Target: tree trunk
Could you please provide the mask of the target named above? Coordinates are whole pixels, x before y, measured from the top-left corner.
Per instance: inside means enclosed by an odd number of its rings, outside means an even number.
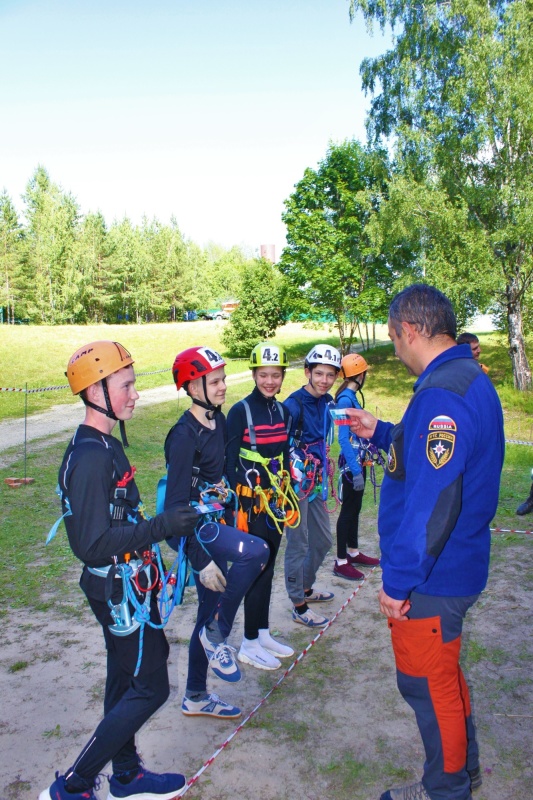
[[[517,278],[513,278],[506,288],[509,351],[512,363],[514,387],[521,391],[532,390],[532,376],[525,349],[523,330],[522,312]]]

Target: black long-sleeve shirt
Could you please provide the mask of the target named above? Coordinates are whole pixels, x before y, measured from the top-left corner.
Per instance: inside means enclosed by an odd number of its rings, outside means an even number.
[[[255,386],[251,394],[245,398],[249,405],[257,442],[257,450],[260,456],[267,458],[282,456],[283,467],[289,470],[289,444],[284,416],[280,412],[280,408],[275,398],[265,398]],[[228,443],[226,451],[227,477],[233,489],[238,483],[247,485],[246,471],[253,468],[258,470],[263,488],[267,488],[271,485],[263,465],[238,456],[241,448],[251,450],[250,433],[245,408],[242,402],[237,402],[229,411],[227,420],[228,432]]]
[[[158,542],[175,534],[170,515],[161,514],[149,520],[144,519],[135,513],[140,501],[139,492],[134,479],[128,481],[124,488],[124,519],[113,519],[116,483],[132,470],[121,444],[115,437],[105,434],[90,426],[81,424],[65,451],[58,478],[62,496],[63,511],[68,512],[66,501],[68,497],[71,514],[65,517],[66,530],[72,551],[86,566],[99,567],[110,565],[115,555],[120,559],[126,553],[143,552],[154,542]],[[99,599],[105,599],[105,581],[84,569],[81,580],[82,587],[89,596]]]
[[[178,506],[188,505],[191,500],[198,500],[200,496],[198,485],[192,486],[193,465],[199,468],[198,483],[217,484],[222,480],[224,474],[225,456],[225,421],[220,413],[215,416],[216,428],[212,430],[201,424],[188,409],[170,431],[165,442],[165,457],[168,469],[165,502],[165,510]],[[190,537],[187,543],[187,553],[194,569],[199,571],[208,564],[211,559],[198,543],[195,537]],[[198,450],[199,457],[195,456]]]

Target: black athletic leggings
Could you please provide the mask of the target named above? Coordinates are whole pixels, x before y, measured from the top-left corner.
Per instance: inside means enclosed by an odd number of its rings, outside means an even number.
[[[244,598],[244,634],[247,639],[252,640],[257,638],[260,629],[269,629],[269,611],[275,563],[282,538],[266,513],[251,514],[251,519],[249,523],[249,533],[266,541],[270,549],[270,555],[266,568],[258,576],[252,584]]]
[[[364,492],[362,491],[356,492],[353,487],[352,480],[352,472],[343,473],[342,480],[342,493],[343,499],[336,527],[337,537],[337,558],[342,559],[347,559],[347,547],[354,549],[358,549],[358,539],[359,517],[362,505]],[[363,468],[362,473],[366,484],[366,468]]]

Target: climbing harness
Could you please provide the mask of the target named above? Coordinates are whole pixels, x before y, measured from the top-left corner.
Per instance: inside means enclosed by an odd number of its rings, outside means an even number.
[[[381,482],[378,483],[376,468],[380,466],[384,473],[386,465],[384,457],[379,449],[367,439],[360,439],[359,454],[362,466],[369,468],[370,479],[373,486],[374,498],[374,502],[377,503],[377,489],[381,487]]]
[[[300,513],[298,499],[291,485],[291,475],[283,466],[283,454],[271,458],[260,456],[257,447],[257,438],[250,407],[245,398],[241,402],[245,410],[250,443],[250,449],[240,447],[239,457],[254,464],[261,465],[268,479],[269,487],[265,489],[261,484],[261,475],[258,469],[254,466],[245,471],[246,485],[238,484],[237,495],[254,498],[246,517],[246,513],[241,511],[237,523],[243,526],[243,530],[248,528],[252,513],[266,513],[270,525],[282,536],[284,527],[295,528],[300,524]],[[275,402],[282,420],[284,420],[283,406],[276,400]]]
[[[334,433],[335,429],[331,419],[330,410],[335,404],[331,402],[327,404],[324,416],[323,473],[323,481],[322,498],[326,511],[331,514],[336,512],[340,504],[340,501],[335,486],[335,464],[334,459],[330,457],[330,452],[334,439]],[[335,502],[334,508],[330,509],[327,504],[329,493]]]
[[[185,543],[182,539],[170,570],[165,569],[159,545],[155,542],[150,549],[132,559],[130,553],[123,554],[121,563],[118,556],[113,556],[111,565],[99,567],[86,566],[91,574],[106,580],[105,595],[113,622],[108,626],[111,633],[121,637],[128,636],[139,628],[139,654],[134,676],[138,675],[142,660],[144,627],[162,628],[166,625],[175,605],[182,602],[186,581],[187,559],[185,553]],[[148,519],[141,501],[134,509],[127,502],[128,484],[133,481],[137,469],[133,466],[116,482],[110,507],[110,519],[118,523],[124,520],[136,525],[139,518]],[[49,531],[45,544],[50,543],[55,536],[61,521],[72,514],[71,506],[67,493],[66,478],[68,463],[63,477],[64,491],[58,484],[56,490],[66,510]],[[157,588],[159,593],[158,607],[162,623],[154,623],[150,618],[151,593]],[[83,438],[74,442],[76,447],[86,443],[97,444],[110,449],[104,441],[91,438]],[[122,595],[119,602],[114,602],[114,579],[122,580]],[[113,458],[114,473],[119,471]]]

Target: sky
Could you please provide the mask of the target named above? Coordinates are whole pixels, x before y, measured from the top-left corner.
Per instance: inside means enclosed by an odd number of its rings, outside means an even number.
[[[346,0],[51,0],[0,0],[0,191],[4,188],[22,214],[24,189],[39,164],[46,168],[52,181],[75,197],[82,213],[101,211],[109,224],[126,216],[136,225],[146,216],[167,224],[174,216],[183,235],[203,246],[212,241],[227,247],[239,245],[256,252],[261,244],[275,244],[278,258],[285,241],[283,205],[307,167],[314,168],[325,157],[329,143],[354,138],[365,141],[364,120],[369,101],[362,93],[359,69],[361,59],[384,52],[388,44],[379,31],[370,36],[361,17],[350,23]]]

